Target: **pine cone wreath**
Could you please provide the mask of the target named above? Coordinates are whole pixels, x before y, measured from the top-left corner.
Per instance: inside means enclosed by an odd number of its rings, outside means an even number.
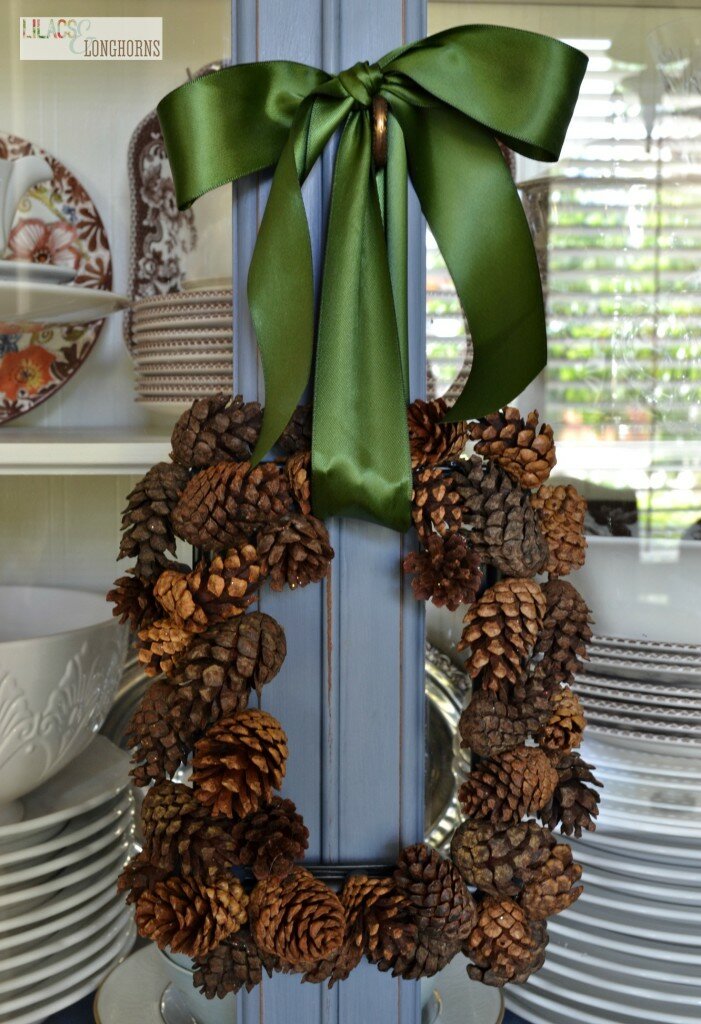
[[[473,694],[469,705],[463,710],[459,722],[459,731],[463,746],[481,757],[496,756],[504,751],[524,744],[529,735],[544,725],[550,716],[551,706],[548,696],[531,687],[522,700],[507,698],[504,694],[486,690],[479,690]]]
[[[242,461],[249,459],[260,432],[262,413],[260,404],[256,402],[244,402],[242,396],[228,397],[222,393],[208,398],[197,399],[179,418],[172,433],[172,446],[171,459],[179,465],[188,468],[199,469],[229,460]]]
[[[117,881],[117,891],[126,893],[126,904],[133,905],[144,891],[153,889],[156,883],[164,881],[168,876],[168,872],[152,864],[146,852],[141,851],[129,861],[120,874]]]
[[[541,748],[549,752],[568,753],[574,748],[580,745],[586,723],[584,712],[578,696],[568,687],[562,687],[551,694],[551,714],[548,720],[536,734],[536,741]]]
[[[311,964],[330,959],[342,947],[345,930],[345,914],[341,902],[328,886],[303,869],[296,868],[282,880],[273,876],[258,882],[251,895],[249,912],[250,928],[256,946],[266,954],[279,957],[291,965]]]
[[[543,624],[534,653],[544,655],[536,668],[536,675],[545,685],[550,687],[559,682],[572,682],[575,675],[583,670],[583,662],[587,657],[587,645],[592,636],[590,610],[581,595],[568,581],[555,578],[548,581],[543,587],[546,603]]]
[[[122,537],[118,558],[136,558],[135,575],[146,581],[153,579],[171,563],[167,553],[175,554],[175,537],[171,523],[171,515],[188,481],[188,470],[171,463],[158,463],[138,482],[127,497],[127,506],[122,516]]]
[[[285,470],[291,494],[295,500],[302,515],[309,516],[312,510],[311,495],[311,452],[303,450],[290,455],[285,462]]]
[[[137,658],[143,664],[146,675],[155,676],[162,672],[170,674],[178,657],[186,651],[193,639],[194,635],[166,618],[159,618],[142,629],[138,635]]]
[[[222,999],[230,993],[237,993],[244,988],[248,992],[262,983],[264,970],[271,978],[276,965],[275,959],[261,954],[253,941],[248,928],[242,928],[211,951],[195,960],[193,984],[209,999],[217,998]]]
[[[106,594],[106,600],[114,605],[112,614],[123,624],[129,622],[131,630],[135,633],[149,625],[161,615],[161,611],[154,597],[151,584],[147,583],[134,574],[119,577],[115,582],[112,589]]]
[[[499,693],[504,685],[514,688],[515,696],[523,696],[524,680],[528,660],[531,656],[542,625],[545,608],[545,598],[539,585],[530,579],[511,578],[500,581],[486,591],[469,610],[465,618],[465,627],[456,650],[460,651],[471,648],[466,667],[473,680],[482,675],[481,686]]]
[[[242,614],[255,599],[257,589],[261,581],[261,566],[254,546],[245,544],[238,548],[231,548],[226,553],[215,556],[210,563],[202,561],[189,573],[166,571],[159,576],[154,587],[155,597],[173,624],[189,632],[201,632],[208,627]]]
[[[258,555],[263,576],[268,578],[272,590],[281,591],[286,585],[293,589],[318,582],[327,575],[329,565],[334,556],[329,540],[328,532],[323,522],[312,516],[294,515],[272,522],[261,530],[258,537]]]
[[[366,950],[366,912],[394,887],[390,880],[365,876],[348,876],[338,896],[345,913],[345,926],[343,943],[339,950],[330,958],[319,961],[304,973],[303,981],[317,984],[328,980],[329,989],[339,981],[345,980],[360,962]]]
[[[262,804],[271,803],[274,789],[279,789],[285,774],[287,755],[287,737],[280,724],[273,716],[260,710],[250,709],[215,723],[195,745],[193,760],[192,784],[198,800],[216,816],[243,817],[258,810]]]
[[[543,569],[547,561],[549,550],[537,511],[531,506],[530,493],[516,483],[494,463],[485,462],[478,456],[473,456],[468,460],[459,460],[453,467],[457,480],[457,490],[462,502],[462,520],[470,541],[484,561],[494,566],[506,576],[532,577]]]
[[[463,450],[467,442],[468,424],[462,421],[451,423],[443,422],[448,410],[447,404],[442,397],[431,401],[417,399],[408,406],[408,422],[412,468],[423,466],[434,466],[457,457]]]
[[[530,921],[540,921],[563,911],[577,900],[583,891],[583,886],[575,884],[581,879],[582,867],[574,861],[571,849],[567,844],[555,844],[547,859],[527,882],[518,901]]]
[[[456,531],[460,528],[462,521],[461,499],[456,487],[457,481],[455,474],[440,467],[424,467],[414,471],[411,515],[414,526],[421,542],[425,547],[430,536],[435,532],[443,536]]]
[[[461,787],[459,797],[467,818],[485,819],[497,824],[507,824],[541,811],[552,798],[558,782],[558,774],[545,753],[536,747],[521,746],[505,752],[495,759],[482,761],[477,768],[472,770]]]
[[[292,500],[283,468],[274,462],[261,463],[254,468],[249,462],[223,462],[202,470],[189,481],[172,513],[171,520],[176,534],[195,547],[208,552],[241,546],[263,525],[290,512],[292,508]]]
[[[153,781],[160,781],[167,777],[172,776],[187,758],[197,735],[197,729],[194,724],[185,729],[176,727],[171,719],[170,708],[174,688],[168,683],[159,679],[153,682],[145,693],[126,730],[125,741],[128,747],[133,749],[131,774],[136,786],[146,786]]]
[[[540,810],[539,817],[552,831],[559,825],[562,835],[581,837],[582,830],[592,831],[596,829],[596,818],[599,813],[600,796],[595,787],[602,787],[593,773],[593,767],[582,760],[579,753],[575,751],[556,761],[557,784],[551,800]]]
[[[500,987],[510,982],[521,983],[542,966],[547,938],[547,933],[543,926],[530,926],[525,913],[519,905],[507,897],[486,896],[479,905],[477,921],[468,939],[463,946],[463,952],[473,963],[467,968],[470,977],[485,984]]]
[[[467,937],[475,921],[475,904],[459,872],[451,860],[441,857],[436,850],[423,843],[405,848],[400,855],[394,877],[396,889],[407,898],[420,931],[439,932],[444,939],[462,941]]]
[[[505,826],[486,821],[465,821],[456,829],[451,842],[451,858],[467,884],[491,895],[517,897],[525,883],[537,878],[537,872],[547,861],[556,842],[551,832],[534,821],[529,820]]]
[[[144,852],[152,864],[170,874],[176,873],[206,881],[213,875],[228,870],[236,861],[236,847],[232,836],[217,824],[209,820],[206,811],[195,798],[191,789],[187,786],[163,780],[151,787],[144,798],[141,813],[141,820],[144,836]]]
[[[309,832],[292,801],[275,796],[270,802],[262,805],[233,826],[230,834],[235,853],[234,863],[251,868],[256,878],[261,879],[269,876],[284,877],[294,868],[295,861],[301,860],[308,846]]]
[[[225,939],[236,932],[246,923],[248,899],[240,883],[231,876],[220,876],[207,882],[172,876],[156,884],[152,889],[143,891],[136,901],[135,918],[138,934],[156,943],[160,949],[170,948],[171,952],[193,957],[201,957],[214,949]]]
[[[524,488],[536,488],[547,479],[556,462],[555,446],[552,427],[543,424],[538,432],[539,414],[535,411],[531,412],[524,421],[518,409],[506,406],[502,411],[491,414],[469,425],[470,439],[476,442],[475,451],[480,455],[496,463]]]
[[[310,449],[312,438],[312,404],[304,404],[297,407],[284,431],[278,441],[278,445],[285,453],[289,454]]]
[[[481,585],[480,557],[470,547],[464,537],[457,533],[453,533],[444,538],[436,534],[428,537],[424,550],[409,553],[403,563],[404,572],[415,574],[412,584],[413,593],[417,600],[424,601],[430,600],[438,607],[446,606],[450,611],[455,611],[462,604],[472,604]]]
[[[174,660],[173,680],[180,685],[190,684],[221,689],[225,684],[240,692],[252,686],[260,694],[263,686],[277,675],[286,657],[286,641],[284,631],[277,621],[267,614],[252,612],[216,625],[202,633],[190,637],[190,645]]]
[[[586,512],[586,502],[572,485],[547,486],[543,484],[531,498],[533,507],[540,513],[541,524],[549,546],[549,555],[545,568],[550,575],[557,577],[565,575],[584,564],[587,543],[584,534],[584,520]]]

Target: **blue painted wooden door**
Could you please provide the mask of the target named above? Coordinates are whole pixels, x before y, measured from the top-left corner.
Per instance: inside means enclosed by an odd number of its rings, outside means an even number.
[[[423,622],[421,610],[402,580],[400,564],[408,540],[380,527],[348,519],[328,524],[336,555],[328,583],[295,593],[263,595],[260,606],[279,620],[287,633],[288,657],[280,675],[264,694],[264,707],[280,718],[289,735],[290,755],[284,794],[295,800],[311,832],[309,860],[329,862],[392,862],[401,846],[423,837]],[[236,62],[283,58],[339,71],[361,59],[371,60],[424,33],[425,0],[233,0],[233,52]],[[334,990],[300,983],[299,977],[277,976],[259,991],[240,998],[240,1024],[416,1024],[421,1017],[418,984],[395,981],[365,963]],[[245,296],[248,265],[269,182],[263,179],[236,189],[234,215],[234,298],[236,317],[235,385],[248,397],[265,397]],[[422,223],[414,200],[410,208],[409,315],[413,394],[424,394],[424,251]],[[332,167],[330,153],[306,182],[305,193],[315,257],[320,253]]]

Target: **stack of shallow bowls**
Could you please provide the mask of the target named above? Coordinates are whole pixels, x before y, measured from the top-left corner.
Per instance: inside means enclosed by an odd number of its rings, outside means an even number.
[[[132,312],[132,352],[135,364],[137,401],[154,406],[187,404],[196,398],[217,392],[232,393],[233,304],[232,289],[214,282],[201,287],[193,286],[180,292],[141,299],[134,304]]]
[[[560,1024],[564,1019],[584,1024],[689,1024],[701,1020],[701,651],[697,623],[700,545],[682,544],[672,550],[630,541],[591,537],[588,564],[573,580],[593,608],[598,631],[590,642],[586,671],[573,682],[587,715],[587,732],[582,754],[604,786],[596,832],[570,839],[575,857],[583,866],[584,893],[572,907],[548,922],[550,941],[545,967],[525,985],[506,993],[509,1005],[527,1019],[542,1024]]]
[[[131,910],[125,906],[123,896],[116,891],[116,879],[133,848],[134,816],[133,799],[128,786],[128,756],[100,735],[75,760],[23,800],[23,820],[0,826],[0,1023],[5,1024],[35,1024],[92,991],[131,948],[135,937]]]

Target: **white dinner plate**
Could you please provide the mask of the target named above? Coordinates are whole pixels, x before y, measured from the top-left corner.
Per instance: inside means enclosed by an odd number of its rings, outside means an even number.
[[[615,910],[621,916],[633,921],[641,917],[647,922],[654,920],[660,923],[659,927],[673,929],[678,926],[684,926],[696,930],[697,939],[701,939],[701,909],[688,905],[679,905],[672,913],[669,904],[655,899],[643,898],[639,895],[633,896],[619,891],[600,888],[596,882],[588,881],[579,902],[579,907],[585,906],[589,912],[595,907]]]
[[[124,815],[97,835],[66,851],[48,858],[43,857],[31,866],[10,871],[4,870],[0,873],[0,898],[6,891],[15,891],[19,888],[29,888],[47,875],[56,873],[71,866],[84,865],[94,855],[114,848],[119,841],[133,839],[134,825],[133,815]]]
[[[600,962],[595,972],[587,971],[581,961],[574,963],[566,957],[550,956],[550,946],[548,952],[547,967],[548,973],[562,978],[565,987],[569,987],[570,981],[579,987],[588,983],[594,978],[596,987],[602,989],[613,996],[618,995],[623,1005],[631,1001],[643,1004],[651,1002],[667,1004],[676,1012],[679,1008],[686,1009],[693,1007],[701,1010],[701,985],[697,976],[696,984],[683,986],[676,984],[669,978],[646,983],[641,974],[633,979],[618,972],[615,965]]]
[[[130,301],[127,297],[102,289],[46,283],[0,280],[0,323],[17,327],[28,327],[46,323],[66,325],[88,323],[129,307]]]
[[[50,899],[42,902],[23,913],[7,919],[0,918],[0,943],[11,942],[17,937],[18,942],[23,941],[27,934],[39,928],[53,929],[60,927],[60,920],[65,915],[78,911],[88,904],[96,903],[104,894],[106,890],[114,891],[117,874],[111,870],[102,873],[86,881],[80,881],[59,891]]]
[[[11,950],[0,953],[0,982],[7,978],[7,973],[41,963],[50,957],[60,954],[105,932],[112,926],[116,919],[124,916],[126,911],[124,895],[113,890],[112,897],[109,903],[75,923],[66,923],[62,920],[54,923],[54,929],[47,935],[31,943],[30,948],[24,947],[22,951]]]
[[[172,329],[163,331],[145,330],[139,335],[139,345],[146,347],[151,344],[166,343],[188,344],[192,345],[214,342],[233,342],[233,329],[229,326],[225,328],[198,328],[195,332],[179,331]]]
[[[567,911],[567,923],[573,927],[579,924],[588,923],[604,930],[628,937],[629,946],[634,937],[659,942],[665,942],[671,945],[691,947],[695,950],[699,950],[699,921],[690,922],[676,919],[676,913],[670,911],[669,905],[666,906],[666,915],[664,919],[656,918],[648,923],[644,914],[634,915],[627,913],[615,900],[595,901],[589,900],[586,890],[583,896],[571,907]]]
[[[68,908],[54,917],[47,920],[44,915],[35,923],[19,931],[0,935],[0,961],[24,947],[50,940],[67,928],[79,926],[115,900],[115,884],[112,878],[102,879],[102,889],[88,899]],[[80,894],[80,882],[72,888],[76,899]],[[124,894],[118,894],[117,898],[124,904]]]
[[[18,260],[10,260],[0,259],[0,280],[15,281],[24,281],[44,283],[65,284],[72,282],[76,276],[76,271],[69,267]]]
[[[698,869],[701,865],[698,847],[685,845],[677,837],[671,837],[667,843],[663,834],[651,835],[625,832],[618,830],[597,829],[595,841],[597,846],[620,855],[626,855],[640,860],[667,863]]]
[[[127,791],[94,810],[78,817],[64,826],[58,834],[45,842],[21,849],[0,854],[0,874],[6,869],[11,870],[30,859],[53,857],[60,851],[66,850],[78,843],[88,840],[94,835],[112,825],[116,825],[123,816],[129,814],[133,803],[133,795]]]
[[[640,953],[618,951],[614,956],[610,950],[604,953],[599,946],[576,942],[552,931],[547,949],[548,962],[551,963],[553,959],[575,964],[589,970],[590,975],[600,977],[602,972],[615,970],[622,980],[637,983],[638,979],[648,987],[658,983],[669,984],[671,980],[682,992],[685,985],[701,992],[699,966],[678,963],[670,964],[652,960]]]
[[[694,659],[689,659],[685,662],[644,660],[634,660],[609,658],[590,652],[584,675],[602,676],[611,676],[626,680],[653,683],[665,682],[675,684],[685,683],[689,686],[693,683],[701,684],[701,664]]]
[[[701,781],[701,757],[694,755],[689,757],[681,764],[678,757],[654,751],[640,750],[635,747],[626,747],[613,744],[605,737],[596,737],[587,733],[582,748],[582,758],[600,767],[607,767],[613,771],[622,772],[673,779],[685,779],[689,781]]]
[[[70,970],[62,975],[36,987],[31,993],[12,1001],[11,1008],[3,1002],[0,1015],[0,1024],[34,1024],[61,1009],[72,1004],[95,989],[104,977],[131,949],[135,940],[136,934],[133,924],[126,933],[97,955],[79,970]],[[25,1009],[24,1013],[16,1012]]]
[[[164,308],[177,308],[181,306],[196,306],[216,303],[233,304],[233,294],[232,287],[226,288],[217,288],[183,292],[172,292],[164,295],[144,297],[134,303],[135,313],[144,310],[155,310]]]
[[[685,687],[664,687],[651,684],[646,687],[641,685],[631,686],[630,682],[614,679],[610,677],[596,677],[591,680],[584,676],[577,676],[574,685],[576,692],[581,695],[589,695],[637,704],[642,699],[647,705],[656,704],[681,707],[696,707],[701,705],[701,688],[697,689]]]
[[[607,724],[600,724],[594,717],[588,717],[587,725],[591,738],[604,740],[614,746],[631,749],[639,753],[645,752],[658,753],[662,751],[666,754],[686,758],[690,753],[696,758],[701,752],[701,729],[697,730],[692,727],[684,730],[687,735],[656,735],[642,731],[639,725],[635,727],[627,722],[625,728],[621,726],[614,727]]]
[[[167,366],[175,368],[180,365],[222,363],[227,356],[231,366],[231,347],[227,346],[217,350],[192,351],[183,353],[171,351],[167,349],[152,355],[134,355],[134,366],[139,369],[145,369],[155,366],[163,367]]]
[[[217,329],[226,329],[232,335],[232,326],[233,310],[218,315],[211,313],[201,315],[180,313],[172,317],[138,318],[133,324],[132,331],[137,341],[144,333],[156,331],[164,331],[168,332],[176,330],[186,332],[199,332],[202,328]]]
[[[548,920],[548,929],[559,943],[566,942],[575,949],[579,946],[590,950],[605,951],[605,955],[613,962],[622,954],[635,954],[646,962],[667,964],[666,970],[668,977],[677,964],[690,968],[692,977],[701,977],[701,946],[682,947],[668,944],[666,938],[661,941],[617,934],[611,931],[598,927],[595,920],[578,922],[570,921],[572,911],[568,909],[564,915],[558,915]]]
[[[596,697],[580,691],[580,695],[588,721],[593,717],[602,720],[609,719],[614,725],[618,722],[626,723],[631,722],[635,725],[646,725],[651,731],[661,727],[669,730],[686,731],[688,725],[701,731],[701,703],[694,708],[680,708],[669,704],[653,705],[645,703],[643,696],[639,694],[639,701],[633,704],[620,701]]]
[[[0,920],[7,921],[21,914],[47,899],[56,892],[65,888],[82,879],[86,881],[100,874],[112,872],[115,880],[121,868],[128,858],[132,840],[123,839],[80,864],[60,872],[49,880],[33,886],[24,887],[14,892],[5,892],[0,895]]]
[[[664,660],[665,657],[673,658],[677,656],[682,657],[695,657],[701,659],[701,644],[689,644],[618,637],[610,635],[595,634],[592,639],[592,644],[596,646],[602,646],[633,651],[655,657],[659,654],[659,660]]]
[[[690,887],[701,889],[701,871],[691,868],[686,869],[669,862],[665,863],[665,871],[661,872],[659,862],[639,861],[626,854],[616,855],[613,851],[600,849],[591,833],[579,840],[569,836],[568,841],[572,847],[575,859],[587,868],[591,866],[608,873],[638,878],[646,882],[656,882],[661,886],[665,885]]]
[[[651,790],[647,799],[631,794],[632,788],[617,783],[604,775],[599,781],[604,781],[605,809],[616,817],[627,816],[633,818],[633,829],[638,818],[642,815],[646,822],[656,822],[669,832],[670,825],[684,830],[682,834],[689,834],[701,837],[701,792],[696,791],[695,797],[686,802],[672,801],[672,793]]]
[[[121,750],[104,737],[97,735],[83,752],[54,776],[23,799],[24,817],[17,823],[0,826],[0,853],[35,844],[56,834],[64,823],[112,799],[126,790],[129,784],[129,754]]]
[[[229,358],[215,363],[200,363],[196,361],[186,364],[180,364],[168,365],[158,364],[150,368],[137,368],[135,375],[137,381],[145,387],[174,385],[178,386],[182,383],[212,379],[216,376],[232,374],[232,362]]]
[[[697,887],[676,887],[665,878],[665,882],[653,881],[644,882],[638,879],[617,874],[609,874],[604,870],[599,870],[590,863],[586,863],[583,878],[585,886],[596,886],[596,892],[610,892],[642,901],[652,900],[658,903],[677,905],[681,907],[693,907],[701,909],[701,878],[697,883]],[[666,870],[658,872],[661,876],[666,874]],[[668,914],[674,912],[668,908]]]

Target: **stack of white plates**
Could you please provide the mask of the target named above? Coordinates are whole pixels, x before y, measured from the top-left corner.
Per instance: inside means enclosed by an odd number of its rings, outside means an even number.
[[[48,782],[23,799],[24,817],[19,823],[0,826],[0,1024],[35,1024],[92,991],[117,962],[130,951],[135,938],[131,912],[115,889],[117,877],[132,850],[134,825],[133,799],[128,788],[128,756],[99,735],[81,755]]]
[[[584,893],[572,908],[548,923],[551,938],[545,968],[526,985],[507,994],[510,1006],[528,1020],[546,1024],[571,1020],[583,1024],[650,1022],[685,1024],[701,1020],[701,646],[599,636],[593,639],[587,671],[574,685],[584,704],[589,725],[582,754],[604,784],[598,830],[571,841],[576,859],[584,866]]]
[[[133,355],[136,373],[137,401],[152,404],[182,404],[215,392],[232,393],[233,300],[231,287],[203,287],[139,300],[134,304],[132,312]]]

